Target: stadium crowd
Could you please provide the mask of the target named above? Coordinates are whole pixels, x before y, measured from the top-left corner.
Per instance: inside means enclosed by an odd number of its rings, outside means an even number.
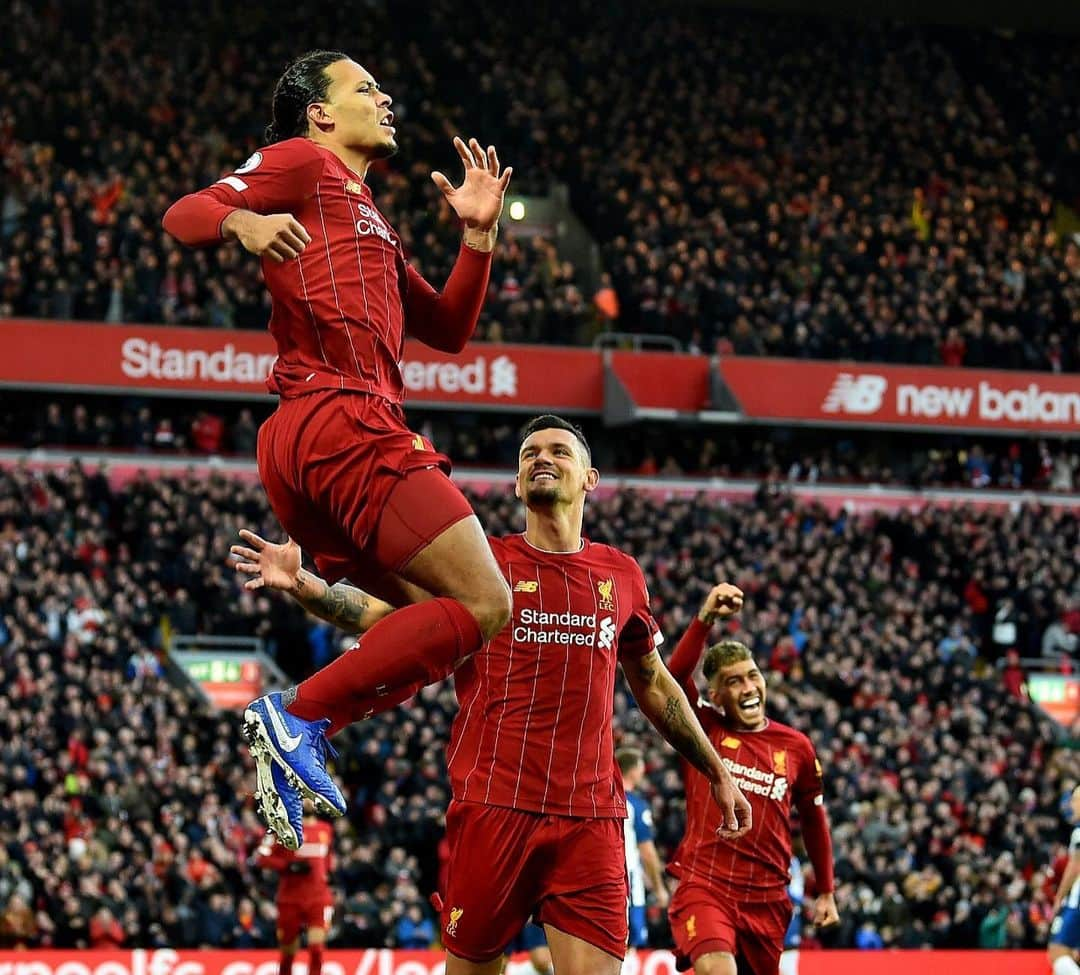
[[[748,478],[807,483],[875,484],[924,488],[1032,489],[1062,493],[1080,490],[1080,444],[1071,441],[900,434],[852,431],[839,438],[831,431],[804,430],[795,438],[789,428],[696,427],[675,429],[669,424],[636,423],[613,438],[599,420],[583,419],[587,434],[596,446],[598,462],[606,471],[647,476]],[[210,456],[250,459],[254,456],[258,427],[273,408],[271,403],[192,405],[182,400],[12,394],[0,404],[0,447],[165,455],[196,458]],[[505,468],[516,463],[518,426],[515,417],[410,410],[410,422],[455,459],[459,467]]]
[[[578,344],[605,330],[668,334],[693,350],[1069,371],[1080,368],[1080,247],[1075,236],[1080,150],[1070,92],[1080,71],[1065,40],[771,17],[731,11],[679,9],[591,0],[562,10],[563,43],[551,44],[546,6],[494,10],[478,24],[447,2],[366,3],[361,17],[338,7],[311,21],[303,7],[273,5],[239,23],[208,0],[191,4],[187,26],[164,22],[146,0],[82,4],[75,12],[54,1],[15,4],[2,45],[0,81],[10,96],[0,111],[0,315],[263,327],[268,307],[254,262],[234,247],[188,253],[164,236],[159,221],[170,200],[231,170],[259,145],[273,81],[287,60],[305,46],[344,48],[372,68],[395,98],[403,153],[371,174],[377,202],[398,229],[409,256],[439,282],[456,252],[457,230],[426,173],[449,162],[452,133],[478,134],[515,165],[515,192],[542,192],[560,180],[602,251],[601,279],[561,258],[552,240],[504,233],[479,337]]]
[[[929,508],[919,513],[849,515],[795,503],[782,491],[763,490],[752,506],[666,501],[626,491],[589,504],[586,524],[589,537],[626,547],[641,560],[669,647],[689,621],[710,582],[719,577],[738,583],[749,596],[741,623],[733,626],[769,669],[772,713],[811,734],[825,767],[843,926],[832,934],[804,927],[803,945],[1030,946],[1045,940],[1055,875],[1065,856],[1059,799],[1080,776],[1076,753],[1060,745],[1057,728],[1027,701],[1012,657],[1048,651],[1068,665],[1080,628],[1078,514],[1064,509]],[[251,770],[234,714],[212,712],[192,691],[171,681],[161,646],[164,632],[256,635],[289,673],[300,677],[336,653],[342,635],[271,594],[243,591],[224,560],[241,525],[278,537],[258,486],[217,478],[139,477],[122,487],[78,465],[44,476],[19,467],[0,470],[0,851],[0,945],[261,945],[274,936],[269,880],[253,867],[250,855],[262,834],[249,797]],[[343,737],[338,767],[352,810],[337,826],[335,883],[339,904],[331,944],[361,946],[415,944],[426,937],[427,895],[438,886],[442,816],[447,802],[443,748],[455,706],[451,687],[429,687],[408,706]],[[650,731],[622,689],[615,702],[617,736],[647,751],[647,785],[662,853],[672,851],[683,822],[683,793],[672,754]],[[502,494],[474,499],[490,532],[499,534],[520,528],[514,499]],[[664,919],[652,912],[654,943],[665,944]]]

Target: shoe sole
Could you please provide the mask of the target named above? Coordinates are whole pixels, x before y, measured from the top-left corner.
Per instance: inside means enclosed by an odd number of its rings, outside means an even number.
[[[256,787],[255,798],[259,814],[267,827],[287,849],[294,851],[300,848],[302,838],[296,832],[289,821],[286,808],[274,784],[271,772],[272,762],[265,757],[256,757]]]
[[[311,801],[317,813],[332,818],[337,818],[343,815],[344,811],[337,808],[309,787],[284,760],[276,748],[261,716],[249,707],[244,713],[242,733],[257,764],[273,762],[277,764],[284,774],[287,784],[298,791],[302,797]],[[268,765],[263,777],[270,788],[271,793],[284,815],[284,807],[271,780]],[[266,790],[260,785],[260,793]],[[269,827],[269,818],[264,816]]]

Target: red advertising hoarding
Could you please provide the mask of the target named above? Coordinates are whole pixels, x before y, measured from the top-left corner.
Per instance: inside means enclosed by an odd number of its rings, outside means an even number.
[[[165,948],[152,950],[102,951],[46,950],[0,951],[0,975],[278,975],[278,953],[267,950],[176,950]],[[921,975],[988,975],[993,972],[1014,975],[1049,975],[1045,953],[1036,951],[971,951],[826,951],[786,952],[781,962],[780,975],[908,975],[915,970]],[[372,949],[327,951],[322,969],[323,975],[444,975],[445,965],[443,952]],[[628,956],[621,975],[675,975],[675,958],[668,951],[639,951]],[[513,957],[506,968],[506,975],[523,975],[531,969],[523,955]],[[294,966],[294,975],[307,975],[305,952],[300,953]]]
[[[956,369],[755,358],[729,357],[720,360],[720,375],[736,402],[739,411],[749,419],[884,427],[1002,430],[1032,433],[1080,434],[1080,374],[1035,373],[994,370]]]
[[[143,326],[0,320],[0,383],[18,386],[248,396],[266,394],[265,380],[275,358],[273,338],[266,332]],[[604,363],[599,351],[502,344],[472,343],[458,356],[433,350],[419,342],[407,341],[401,369],[409,402],[530,410],[559,409],[569,412],[601,412]]]

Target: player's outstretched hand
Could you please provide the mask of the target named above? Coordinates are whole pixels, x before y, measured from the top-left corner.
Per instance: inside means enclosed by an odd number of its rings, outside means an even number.
[[[239,574],[252,577],[243,582],[246,589],[255,590],[265,587],[287,591],[293,588],[301,565],[301,550],[298,544],[288,537],[284,543],[273,543],[246,529],[241,529],[239,535],[248,545],[231,545],[230,552],[234,567]]]
[[[839,913],[833,893],[823,893],[818,896],[815,901],[813,915],[813,922],[816,927],[821,928],[829,927],[839,923]]]
[[[718,835],[725,839],[734,840],[744,836],[752,827],[752,810],[748,801],[730,775],[726,773],[722,778],[713,781],[711,787],[714,800],[721,810],[722,825],[717,831]]]
[[[486,152],[476,139],[470,139],[468,143],[456,136],[453,143],[464,165],[464,180],[456,189],[443,173],[436,171],[431,174],[432,180],[443,193],[449,204],[468,227],[484,231],[490,230],[497,222],[501,213],[505,194],[512,172],[512,167],[508,167],[500,173],[500,164],[494,146],[488,146]]]
[[[235,210],[224,219],[221,229],[226,236],[235,237],[246,250],[255,255],[280,263],[296,258],[311,240],[307,230],[291,214],[285,213],[263,215],[245,210]]]
[[[743,604],[744,595],[741,589],[734,585],[726,583],[720,583],[712,588],[699,611],[698,616],[701,621],[710,625],[719,620],[727,619],[741,611]]]

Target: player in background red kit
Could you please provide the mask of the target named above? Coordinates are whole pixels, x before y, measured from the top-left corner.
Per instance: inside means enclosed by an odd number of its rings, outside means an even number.
[[[495,148],[453,140],[466,172],[457,189],[441,172],[431,176],[463,224],[463,245],[441,294],[407,262],[399,237],[379,212],[364,179],[370,163],[397,151],[390,97],[364,68],[338,51],[313,51],[292,62],[275,86],[269,144],[210,187],[182,198],[165,213],[164,228],[181,242],[196,247],[234,239],[259,258],[273,305],[269,326],[279,353],[267,384],[281,402],[259,431],[258,462],[263,487],[282,526],[309,552],[330,584],[345,577],[403,608],[365,634],[362,644],[292,690],[258,699],[245,711],[245,732],[257,762],[259,811],[284,843],[294,848],[303,840],[299,794],[313,799],[320,811],[341,815],[346,802],[325,769],[326,735],[390,705],[401,688],[439,680],[502,628],[510,613],[510,595],[471,507],[449,478],[449,460],[405,425],[400,363],[406,334],[443,351],[460,351],[473,333],[487,286],[499,219],[511,170],[501,171]],[[296,596],[307,596],[300,576]]]
[[[655,650],[661,641],[640,567],[629,555],[582,537],[584,502],[599,480],[582,432],[559,417],[541,416],[524,427],[515,492],[526,506],[526,532],[490,541],[514,598],[511,623],[454,671],[459,705],[447,757],[453,798],[446,817],[450,857],[440,905],[448,975],[496,975],[502,968],[502,951],[530,917],[545,928],[555,971],[570,975],[617,975],[626,949],[628,930],[624,833],[625,800],[613,743],[612,702],[618,663],[643,714],[695,769],[718,807],[715,819],[726,835],[743,836],[750,828],[749,808],[695,717],[689,702]],[[294,544],[275,545],[244,532],[248,545],[233,546],[239,571],[253,576],[247,587],[271,586],[294,594],[301,553]],[[346,601],[330,596],[301,600],[307,609],[348,630],[363,630],[393,609],[355,589]]]
[[[299,949],[301,932],[306,931],[309,960],[308,975],[320,975],[324,949],[333,909],[333,897],[329,882],[332,860],[333,829],[328,823],[319,820],[310,812],[305,815],[305,839],[299,850],[291,851],[276,841],[269,832],[256,851],[256,865],[279,872],[280,877],[276,901],[277,911],[277,939],[280,951],[279,975],[291,975],[293,962]]]
[[[693,768],[685,769],[687,822],[685,835],[668,869],[680,882],[670,904],[669,918],[682,969],[693,965],[696,975],[776,974],[793,907],[786,891],[792,854],[790,807],[797,808],[818,891],[813,920],[819,928],[837,923],[831,839],[823,798],[821,769],[809,738],[796,730],[766,717],[766,683],[747,646],[730,639],[708,649],[702,670],[708,683],[708,700],[702,700],[693,677],[713,621],[732,616],[742,608],[743,594],[737,587],[723,584],[713,588],[668,662],[672,675],[681,682],[712,742],[753,808],[754,833],[737,843],[717,833],[719,821],[709,796],[709,783]]]

